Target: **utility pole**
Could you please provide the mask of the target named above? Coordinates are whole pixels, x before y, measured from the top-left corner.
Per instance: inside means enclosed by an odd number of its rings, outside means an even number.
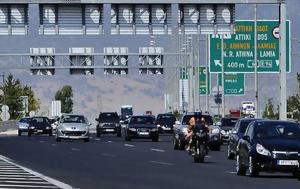
[[[224,37],[221,33],[220,37],[221,35],[221,54],[222,70],[222,117],[225,117],[225,94],[224,79],[225,81],[224,77],[225,79],[224,66],[225,68],[224,61]]]
[[[254,4],[254,71],[255,79],[254,83],[255,93],[255,118],[258,118],[258,68],[257,51],[257,4]]]

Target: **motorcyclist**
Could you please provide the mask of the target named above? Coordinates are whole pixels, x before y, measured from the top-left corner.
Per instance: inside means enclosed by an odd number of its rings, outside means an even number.
[[[207,142],[209,138],[208,135],[209,131],[207,122],[206,122],[205,118],[202,117],[200,121],[199,117],[196,121],[196,123],[193,129],[193,133],[196,133],[201,131],[201,129],[203,133],[204,132],[207,134],[205,140]],[[191,141],[191,148],[193,145],[194,147],[196,143],[195,139],[194,141],[192,136]],[[206,153],[208,153],[208,151],[206,148]]]
[[[191,117],[189,121],[188,120],[188,125],[187,130],[188,132],[186,136],[185,135],[185,140],[188,142],[186,150],[189,151],[190,151],[191,147],[192,137],[193,137],[194,129],[196,122],[195,117]]]

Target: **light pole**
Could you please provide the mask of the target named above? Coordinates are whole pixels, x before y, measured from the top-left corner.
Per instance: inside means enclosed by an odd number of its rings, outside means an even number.
[[[5,74],[3,73],[1,74],[0,75],[2,78],[3,85],[2,83],[3,89],[3,104],[5,104],[5,97],[6,99],[5,94]]]

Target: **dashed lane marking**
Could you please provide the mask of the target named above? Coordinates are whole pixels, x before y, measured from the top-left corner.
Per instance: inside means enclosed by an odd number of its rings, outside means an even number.
[[[149,163],[161,165],[164,165],[171,166],[175,164],[166,162],[155,161],[149,161]]]
[[[78,148],[71,148],[72,151],[80,151],[80,149]]]
[[[128,144],[124,144],[125,147],[134,147],[134,145]]]
[[[73,188],[69,185],[54,179],[32,170],[22,166],[15,163],[10,159],[4,156],[0,155],[0,188],[46,188],[50,189],[51,188],[56,188],[71,189]]]
[[[165,150],[152,148],[149,150],[153,151],[160,152],[165,152]]]

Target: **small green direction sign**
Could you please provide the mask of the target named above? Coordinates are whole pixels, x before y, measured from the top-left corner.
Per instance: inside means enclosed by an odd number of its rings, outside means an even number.
[[[235,34],[231,35],[224,35],[224,71],[234,73],[249,73],[254,72],[254,21],[249,20],[247,21],[236,21],[235,28]],[[279,72],[279,21],[265,21],[257,21],[257,50],[258,72],[271,73],[275,73]],[[213,36],[211,34],[210,41],[210,73],[220,73],[222,68],[221,57],[221,40],[219,35]],[[287,33],[286,49],[287,53],[286,60],[286,71],[291,72],[291,48],[290,22],[286,21],[286,35]]]
[[[206,67],[204,66],[200,66],[199,69],[199,91],[200,95],[205,95],[206,93],[206,76],[207,72],[206,71]],[[188,79],[188,69],[184,67],[181,67],[180,70],[180,79]],[[208,94],[210,94],[210,73],[208,76],[209,79],[208,80]],[[193,75],[195,75],[195,71],[197,70],[197,67],[193,69]]]
[[[229,96],[244,95],[245,95],[245,74],[243,73],[225,73],[224,76],[224,84],[225,86],[224,91],[225,95]],[[220,72],[218,75],[218,85],[222,86],[222,75]]]

